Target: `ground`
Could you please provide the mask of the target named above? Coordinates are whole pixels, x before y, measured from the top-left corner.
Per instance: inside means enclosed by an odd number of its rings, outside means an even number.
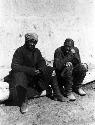
[[[76,101],[72,102],[66,100],[66,102],[61,102],[52,100],[44,96],[44,97],[37,98],[33,99],[30,100],[28,105],[29,111],[25,114],[21,114],[19,110],[19,107],[15,106],[6,106],[5,104],[1,104],[0,107],[0,125],[95,125],[95,89],[94,91],[95,86],[95,82],[93,82],[91,83],[86,85],[82,88],[86,91],[87,95],[83,97],[80,96],[74,93],[76,97]]]

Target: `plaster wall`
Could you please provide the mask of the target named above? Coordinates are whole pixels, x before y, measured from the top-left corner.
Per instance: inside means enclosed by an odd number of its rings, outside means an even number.
[[[24,44],[24,37],[25,33],[30,32],[36,32],[39,36],[39,41],[37,45],[37,46],[41,51],[44,57],[48,60],[53,60],[53,56],[54,52],[55,49],[63,44],[65,39],[69,37],[70,38],[71,38],[75,41],[75,45],[80,49],[80,53],[82,61],[82,62],[86,62],[89,64],[95,64],[95,12],[95,0],[0,0],[0,66],[10,66],[12,57],[15,50],[15,49]]]

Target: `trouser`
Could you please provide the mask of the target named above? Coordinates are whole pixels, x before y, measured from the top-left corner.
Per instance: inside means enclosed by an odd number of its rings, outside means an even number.
[[[81,83],[83,82],[84,78],[86,75],[86,70],[84,66],[80,64],[76,65],[74,68],[73,66],[65,67],[61,72],[57,71],[56,72],[57,77],[59,85],[59,87],[61,90],[63,85],[65,89],[65,91],[66,95],[67,94],[71,92],[73,91],[71,90],[75,90],[81,87]]]
[[[21,72],[13,72],[12,77],[12,81],[16,89],[17,97],[20,104],[20,106],[22,102],[24,102],[27,90],[28,86],[29,87],[33,88],[39,92],[43,92],[41,91],[48,89],[48,87],[51,81],[51,76],[53,69],[53,68],[48,66],[44,72],[44,73],[38,75],[32,76],[25,74],[27,73]]]
[[[14,85],[17,86],[19,85],[25,88],[25,90],[28,86],[32,87],[36,87],[37,86],[43,90],[45,90],[49,84],[50,80],[51,82],[51,77],[53,70],[53,68],[49,66],[46,67],[44,72],[40,74],[32,76],[23,72],[13,72],[12,76],[13,82]]]

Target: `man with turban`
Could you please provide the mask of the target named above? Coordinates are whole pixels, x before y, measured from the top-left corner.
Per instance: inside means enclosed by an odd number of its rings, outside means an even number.
[[[71,39],[69,38],[65,40],[64,45],[56,49],[54,55],[54,66],[56,73],[59,86],[59,87],[61,91],[64,95],[65,96],[70,100],[73,101],[76,99],[73,93],[72,93],[73,91],[82,96],[86,95],[86,94],[81,87],[82,85],[83,80],[86,75],[87,69],[87,64],[85,64],[81,63],[80,54],[79,55],[79,50],[78,48],[74,46],[74,41]]]
[[[49,95],[53,93],[48,93],[50,92],[50,88],[49,86],[50,84],[52,88],[56,99],[60,101],[64,101],[64,97],[63,96],[60,92],[59,90],[57,81],[56,76],[54,73],[53,67],[47,66],[46,63],[45,59],[43,58],[41,53],[39,49],[35,47],[38,41],[38,35],[34,33],[28,33],[26,34],[25,35],[25,44],[17,49],[14,54],[13,57],[11,66],[12,70],[11,72],[12,76],[12,81],[15,86],[17,94],[18,100],[18,104],[20,107],[20,109],[21,113],[25,113],[27,111],[27,107],[26,96],[27,88],[28,86],[33,87],[40,93],[44,90],[46,90],[46,91]]]

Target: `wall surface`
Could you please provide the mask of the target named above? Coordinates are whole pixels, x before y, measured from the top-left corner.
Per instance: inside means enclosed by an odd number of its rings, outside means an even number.
[[[36,32],[39,36],[38,48],[40,49],[44,57],[48,60],[53,60],[53,56],[54,52],[55,49],[63,44],[65,39],[69,37],[70,38],[71,38],[75,41],[75,45],[80,48],[80,54],[83,62],[87,62],[89,64],[95,64],[95,12],[95,0],[0,0],[0,66],[2,66],[6,65],[10,66],[12,57],[15,50],[15,49],[24,44],[24,37],[25,33],[30,32]]]

